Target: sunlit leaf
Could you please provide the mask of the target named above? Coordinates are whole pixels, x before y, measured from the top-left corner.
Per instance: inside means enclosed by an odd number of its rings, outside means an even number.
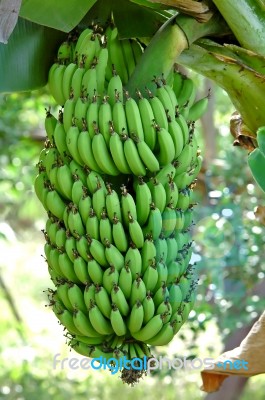
[[[63,40],[64,34],[59,31],[29,22],[20,17],[16,26],[7,44],[0,44],[0,92],[29,91],[44,86],[47,81],[48,70],[53,61],[55,55],[55,51],[59,43]]]
[[[47,0],[43,1],[35,0],[23,0],[20,12],[20,16],[33,22],[56,29],[66,32],[70,31],[79,23],[89,10],[96,2],[98,0],[80,0],[76,1],[70,0],[67,1],[63,0]]]

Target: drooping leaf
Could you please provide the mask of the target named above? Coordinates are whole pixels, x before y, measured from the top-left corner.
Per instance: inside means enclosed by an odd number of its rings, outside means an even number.
[[[47,81],[48,71],[56,54],[55,51],[58,45],[63,39],[65,35],[62,32],[33,23],[20,18],[12,34],[9,39],[8,44],[0,44],[0,92],[5,92],[26,91],[35,89],[44,86]]]
[[[23,0],[20,12],[20,16],[33,22],[42,25],[66,32],[70,32],[82,19],[96,2],[98,0],[80,0],[76,1],[72,0],[47,0],[43,1],[35,0]]]
[[[17,22],[19,10],[21,5],[21,0],[0,0],[0,42],[3,43],[7,43],[8,39],[12,32]]]
[[[109,0],[97,0],[95,4],[89,10],[79,24],[79,27],[84,28],[89,25],[93,22],[98,24],[102,26],[103,25],[105,25],[106,21],[110,18],[111,14],[111,1]]]
[[[240,63],[242,63],[248,67],[260,73],[265,75],[265,57],[252,51],[248,50],[236,45],[230,44],[226,44],[222,45],[218,44],[211,40],[207,39],[201,39],[196,43],[210,52],[217,52],[222,55],[236,59]]]
[[[219,50],[218,45],[215,52],[210,52],[198,45],[193,44],[188,50],[181,53],[177,60],[177,62],[192,69],[197,72],[213,80],[228,93],[234,105],[241,115],[246,126],[254,133],[260,126],[265,125],[264,103],[265,93],[265,75],[261,74],[250,68],[242,62],[222,54]]]
[[[213,0],[213,1],[228,24],[242,47],[249,49],[265,56],[265,4],[264,0],[242,0],[238,1],[232,0]]]
[[[133,3],[127,0],[116,0],[112,2],[114,20],[119,32],[120,37],[124,38],[139,37],[152,37],[166,19],[163,15],[152,10]]]

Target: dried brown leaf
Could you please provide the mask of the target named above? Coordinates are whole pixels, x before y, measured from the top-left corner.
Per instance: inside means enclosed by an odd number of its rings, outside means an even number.
[[[188,15],[192,16],[201,22],[206,22],[212,17],[213,13],[209,6],[207,1],[197,2],[199,1],[189,0],[149,0],[153,3],[159,3],[170,7],[179,11],[184,14],[188,14]]]

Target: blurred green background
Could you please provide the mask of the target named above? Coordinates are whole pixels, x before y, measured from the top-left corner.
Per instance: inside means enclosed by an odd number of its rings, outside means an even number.
[[[0,345],[0,399],[35,400],[60,400],[72,397],[77,400],[88,398],[92,400],[113,398],[119,395],[134,400],[139,398],[196,400],[205,398],[206,394],[200,391],[201,379],[199,371],[172,371],[164,369],[145,378],[134,388],[125,386],[121,381],[118,374],[111,376],[109,371],[53,369],[53,358],[56,353],[61,353],[61,357],[77,357],[68,347],[62,329],[48,305],[46,288],[52,287],[43,255],[44,238],[41,231],[44,227],[46,215],[33,190],[33,185],[39,153],[43,147],[45,108],[52,106],[52,111],[56,116],[58,111],[46,90],[29,93],[0,95],[0,306],[1,310],[0,325],[1,338]],[[208,81],[194,76],[200,95],[205,95],[209,86],[213,89],[208,113],[197,125],[197,134],[205,160],[194,194],[194,202],[200,203],[196,208],[196,224],[194,228],[194,258],[199,279],[196,308],[191,312],[189,320],[169,346],[155,349],[155,354],[183,357],[217,357],[234,337],[237,346],[242,339],[242,335],[254,322],[265,308],[265,267],[264,254],[265,242],[264,227],[255,217],[255,208],[259,205],[264,205],[264,197],[253,181],[247,166],[247,154],[245,150],[232,146],[233,139],[229,132],[229,121],[234,108],[225,92]],[[264,374],[241,382],[241,388],[228,398],[246,400],[252,397],[256,400],[264,400],[265,386]],[[229,378],[232,392],[233,388],[233,378]],[[206,399],[218,399],[209,394]]]

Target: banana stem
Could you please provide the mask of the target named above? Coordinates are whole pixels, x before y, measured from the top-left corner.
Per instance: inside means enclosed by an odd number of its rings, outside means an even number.
[[[156,76],[162,76],[166,79],[178,56],[193,43],[196,39],[209,35],[213,35],[224,34],[224,32],[228,32],[228,28],[220,18],[221,17],[214,15],[207,23],[201,23],[188,16],[181,15],[170,18],[164,25],[162,25],[151,40],[128,82],[125,89],[130,93],[131,97],[136,97],[136,90],[139,90],[144,96],[146,85],[151,91],[155,90],[156,86],[152,79]]]

